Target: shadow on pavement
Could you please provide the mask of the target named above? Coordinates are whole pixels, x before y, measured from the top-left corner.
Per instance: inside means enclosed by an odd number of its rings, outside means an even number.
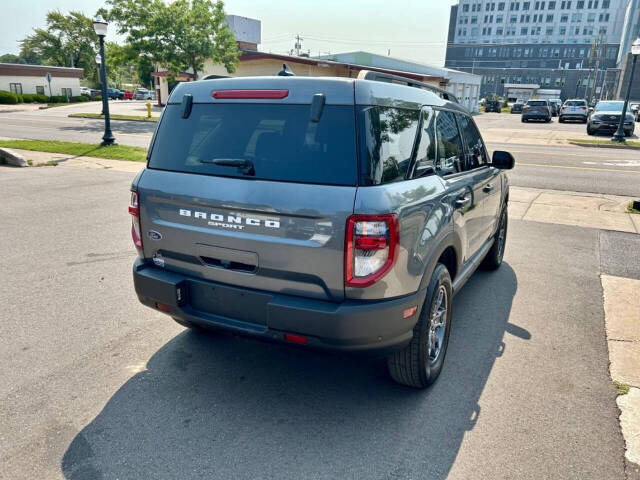
[[[452,467],[466,431],[473,429],[480,415],[479,400],[496,359],[508,348],[509,334],[529,340],[529,332],[508,322],[518,281],[512,268],[506,263],[496,272],[477,272],[455,299],[451,342],[442,376],[430,390],[418,391],[394,384],[387,376],[384,359],[336,356],[220,334],[204,334],[185,330],[152,355],[146,371],[136,374],[113,395],[99,415],[74,438],[62,459],[62,469],[67,479],[198,478],[292,478],[414,478],[445,479]]]
[[[117,121],[112,121],[111,126],[112,130],[121,130],[126,131],[127,134],[147,134],[151,135],[153,133],[156,123],[151,122],[125,121],[119,120]],[[78,125],[69,125],[59,126],[58,129],[62,131],[73,132],[104,132],[104,119],[96,119],[96,120],[80,118],[84,122],[79,122]]]

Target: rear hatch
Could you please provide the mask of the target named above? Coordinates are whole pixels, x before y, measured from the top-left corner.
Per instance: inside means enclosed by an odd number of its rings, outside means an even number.
[[[587,111],[587,107],[585,102],[577,101],[567,101],[563,107],[563,114],[572,115],[585,115],[586,117]]]
[[[252,289],[338,301],[344,299],[344,244],[346,220],[352,214],[357,180],[357,163],[352,81],[268,77],[203,81],[175,88],[153,140],[148,167],[138,184],[144,256],[163,268],[194,277]]]
[[[529,101],[526,105],[524,110],[528,113],[542,114],[547,115],[550,111],[548,106],[546,102],[542,101]]]

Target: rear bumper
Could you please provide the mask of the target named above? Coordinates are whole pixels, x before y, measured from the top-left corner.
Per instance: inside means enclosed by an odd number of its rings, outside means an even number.
[[[573,120],[581,120],[583,121],[587,119],[587,114],[569,113],[560,113],[560,117],[564,119]]]
[[[168,307],[168,311],[158,310],[171,316],[204,326],[211,326],[261,338],[266,340],[285,341],[285,332],[306,336],[306,346],[341,351],[363,351],[386,353],[407,345],[410,341],[426,295],[426,289],[407,296],[377,301],[365,301],[349,300],[337,303],[278,293],[259,291],[221,284],[166,271],[137,258],[133,267],[134,287],[141,303],[157,310],[158,303]],[[416,313],[407,319],[403,318],[403,311],[414,306],[418,307]]]
[[[522,118],[527,120],[532,119],[542,119],[542,120],[551,118],[551,114],[543,113],[522,113]]]

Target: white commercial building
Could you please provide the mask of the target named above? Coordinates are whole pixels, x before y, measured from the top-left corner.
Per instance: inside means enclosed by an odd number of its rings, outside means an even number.
[[[620,42],[626,7],[630,0],[546,0],[512,1],[459,0],[455,30],[454,44],[504,44],[508,43],[589,44],[602,33],[604,44],[616,44]]]
[[[83,70],[79,68],[56,67],[39,65],[28,65],[20,64],[0,63],[0,90],[4,90],[19,94],[41,94],[49,96],[56,96],[61,95],[70,97],[80,95],[80,80],[83,75]],[[47,79],[47,74],[50,74],[51,81],[49,86]]]
[[[463,106],[472,112],[478,112],[479,93],[482,76],[442,67],[432,66],[409,60],[362,51],[351,52],[334,54],[318,57],[318,58],[367,67],[373,67],[434,77],[438,77],[442,79],[440,87],[454,94]]]

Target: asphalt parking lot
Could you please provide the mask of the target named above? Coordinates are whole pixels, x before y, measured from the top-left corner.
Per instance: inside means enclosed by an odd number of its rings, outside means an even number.
[[[0,294],[2,329],[0,360],[0,478],[70,479],[251,478],[481,479],[512,478],[610,479],[623,477],[623,441],[619,431],[615,394],[609,378],[600,277],[601,268],[615,269],[625,265],[624,253],[610,248],[612,239],[598,230],[522,221],[511,221],[504,264],[498,272],[477,272],[455,300],[451,345],[441,379],[427,392],[400,387],[388,380],[382,359],[335,356],[224,335],[199,335],[177,326],[168,317],[139,305],[132,287],[131,266],[135,256],[129,233],[128,190],[133,174],[118,171],[61,167],[21,169],[0,167],[0,212],[3,284]]]

